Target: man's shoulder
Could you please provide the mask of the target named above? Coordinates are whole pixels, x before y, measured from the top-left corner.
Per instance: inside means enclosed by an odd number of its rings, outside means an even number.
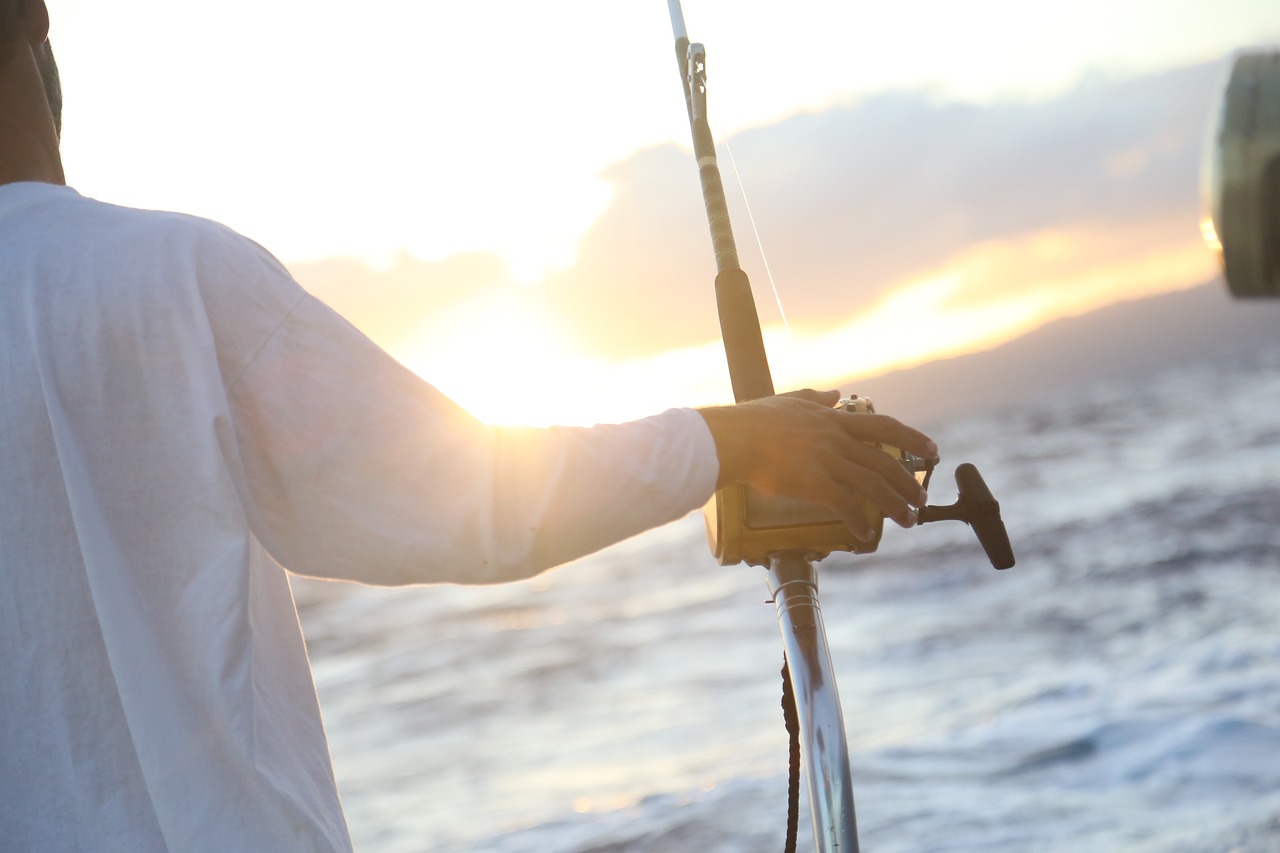
[[[292,307],[301,296],[301,289],[284,266],[262,246],[225,225],[208,218],[178,212],[131,207],[95,199],[68,187],[42,186],[0,187],[0,225],[7,221],[0,234],[18,243],[26,255],[38,258],[43,269],[94,270],[92,277],[103,281],[115,299],[181,300],[183,292],[199,299],[214,322],[237,322],[244,312],[257,309],[275,317]]]
[[[157,244],[161,247],[191,252],[272,257],[263,247],[224,224],[208,218],[181,212],[124,206],[76,194],[72,204],[80,208],[82,214],[90,223],[124,238],[131,238]]]
[[[98,200],[77,194],[69,200],[68,214],[101,251],[134,256],[140,264],[171,266],[193,273],[197,284],[214,287],[258,287],[275,284],[291,290],[296,286],[291,274],[274,255],[258,243],[219,221],[187,213],[131,207]]]
[[[225,377],[237,376],[253,353],[304,297],[304,292],[284,266],[262,246],[225,225],[214,220],[184,213],[126,207],[80,196],[84,224],[106,258],[105,268],[115,270],[118,287],[153,305],[188,306],[201,316],[217,349]]]

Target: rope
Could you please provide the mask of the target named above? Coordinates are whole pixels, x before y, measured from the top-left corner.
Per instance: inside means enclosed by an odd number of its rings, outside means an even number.
[[[789,736],[789,778],[787,832],[785,853],[795,853],[797,845],[799,803],[800,759],[799,724],[795,695],[784,651],[784,660],[781,672],[783,684],[781,704],[786,728]]]

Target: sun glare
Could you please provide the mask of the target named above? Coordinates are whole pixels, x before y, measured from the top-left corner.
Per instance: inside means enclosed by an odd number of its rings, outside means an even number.
[[[409,367],[480,420],[490,424],[538,426],[561,425],[585,426],[640,418],[673,407],[732,402],[722,348],[717,342],[623,362],[609,362],[589,355],[558,333],[556,320],[542,312],[527,313],[515,305],[493,304],[494,312],[485,316],[480,306],[473,306],[451,333],[440,334],[437,324],[416,344],[396,354]]]
[[[703,404],[716,398],[715,385],[728,383],[714,357],[719,344],[662,353],[649,358],[620,363],[601,360],[577,345],[556,316],[517,286],[460,304],[427,320],[416,342],[392,351],[406,365],[483,422],[499,425],[586,425],[639,418],[674,406]]]
[[[1081,314],[1120,301],[1201,284],[1212,275],[1212,266],[1193,233],[1173,243],[1148,235],[1082,228],[1046,231],[1017,240],[991,242],[972,247],[933,270],[899,284],[871,308],[824,332],[796,335],[777,325],[764,330],[775,386],[780,392],[805,387],[836,387],[839,383],[1002,344],[1054,318]],[[578,345],[551,308],[537,299],[535,290],[513,285],[463,301],[427,319],[413,343],[395,351],[402,361],[479,418],[492,424],[583,425],[642,417],[670,407],[726,403],[732,400],[722,346],[718,340],[621,362],[604,361]]]
[[[557,420],[554,401],[570,377],[581,373],[585,362],[558,332],[555,321],[515,293],[505,297],[489,296],[465,301],[429,319],[417,341],[398,354],[404,363],[481,420],[498,424],[542,424]]]

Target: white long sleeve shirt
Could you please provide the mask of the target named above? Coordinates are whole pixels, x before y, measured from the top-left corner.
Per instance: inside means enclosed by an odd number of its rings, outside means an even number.
[[[505,581],[524,577],[683,515],[709,498],[718,474],[714,443],[697,412],[677,409],[639,422],[587,429],[505,430],[481,425],[299,288],[279,263],[253,243],[207,220],[109,206],[49,184],[0,185],[0,847],[7,851],[326,851],[350,849],[298,622],[284,571],[382,584]]]

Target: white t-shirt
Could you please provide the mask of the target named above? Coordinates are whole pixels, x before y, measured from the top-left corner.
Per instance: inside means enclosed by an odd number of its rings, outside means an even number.
[[[265,250],[220,226],[191,217],[113,207],[50,184],[0,185],[0,846],[7,851],[331,851],[351,848],[285,571],[383,584],[503,581],[522,578],[685,514],[708,499],[718,473],[714,444],[698,413],[679,409],[633,423],[584,429],[510,430],[485,427],[404,368],[299,287]]]

